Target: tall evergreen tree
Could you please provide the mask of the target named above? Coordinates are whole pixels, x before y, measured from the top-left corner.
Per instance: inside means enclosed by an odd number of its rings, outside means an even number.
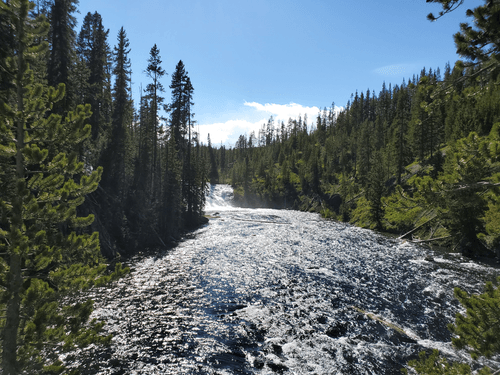
[[[162,77],[166,74],[161,66],[161,62],[160,52],[155,43],[150,52],[150,56],[148,60],[148,66],[146,70],[146,73],[153,83],[147,84],[146,91],[149,95],[152,101],[151,106],[152,133],[153,151],[153,166],[152,185],[154,188],[160,180],[161,171],[160,170],[158,147],[158,135],[159,131],[158,114],[158,109],[164,99],[158,94],[164,92],[164,88],[160,81]]]
[[[172,237],[176,238],[182,229],[183,221],[182,187],[181,176],[181,165],[177,148],[174,137],[171,134],[168,138],[168,143],[165,149],[166,165],[164,174],[163,191],[160,219],[160,229],[167,241]]]
[[[372,157],[372,167],[369,173],[367,183],[365,196],[369,203],[371,220],[375,223],[375,229],[383,229],[382,221],[384,214],[384,208],[382,203],[382,199],[386,190],[385,185],[386,180],[383,157],[380,151],[376,151]]]
[[[53,111],[60,114],[69,110],[74,103],[74,97],[72,75],[75,62],[75,43],[76,35],[74,30],[76,23],[76,19],[73,15],[80,0],[55,0],[52,4],[49,17],[50,23],[49,40],[50,46],[50,50],[48,70],[48,81],[49,85],[55,87],[61,83],[66,84],[66,93],[64,98],[59,102],[55,104]]]
[[[0,35],[2,36],[0,39],[0,56],[9,56],[13,55],[14,45],[14,38],[13,33],[8,17],[5,13],[0,13]],[[9,100],[8,96],[10,95],[12,86],[10,77],[9,70],[5,65],[5,60],[1,58],[0,65],[0,87],[0,98],[5,101]]]
[[[114,50],[114,66],[113,73],[115,77],[115,82],[113,90],[113,98],[112,127],[110,141],[107,147],[103,161],[103,165],[105,169],[103,176],[103,185],[118,196],[123,198],[126,181],[126,164],[129,157],[130,138],[128,127],[132,121],[133,111],[129,85],[130,81],[131,65],[128,55],[130,51],[129,44],[130,44],[125,31],[122,26],[118,34],[118,43]]]
[[[161,217],[162,213],[163,189],[164,180],[163,176],[165,167],[162,163],[166,158],[162,155],[161,148],[166,146],[161,144],[160,134],[161,128],[159,124],[158,107],[164,99],[160,95],[164,90],[160,80],[166,74],[161,65],[160,51],[155,44],[151,49],[147,68],[145,72],[152,81],[143,92],[147,95],[141,96],[139,111],[139,124],[137,137],[138,150],[134,165],[133,180],[127,199],[126,212],[127,220],[136,244],[140,243],[146,246],[161,246],[165,244],[157,230],[164,222]]]
[[[187,148],[186,136],[188,136],[188,129],[190,132],[191,120],[191,112],[190,110],[192,103],[193,88],[185,68],[184,64],[181,59],[176,66],[175,71],[172,76],[170,87],[172,91],[172,96],[171,103],[169,107],[170,111],[170,124],[173,131],[173,135],[179,148],[183,151]]]
[[[131,68],[130,60],[128,56],[130,51],[129,44],[125,31],[122,26],[118,34],[118,43],[114,50],[114,66],[113,73],[115,77],[113,92],[113,107],[110,137],[102,154],[101,163],[104,169],[101,185],[103,192],[97,199],[103,208],[101,221],[111,236],[110,243],[105,246],[112,246],[115,241],[120,249],[127,248],[128,235],[125,204],[131,181],[132,148],[129,127],[133,120],[133,108],[129,87]],[[114,253],[116,249],[106,249],[106,253]]]
[[[107,342],[111,338],[98,335],[103,324],[88,321],[92,308],[92,301],[65,306],[61,305],[64,294],[103,282],[107,277],[102,276],[107,266],[99,263],[100,256],[98,234],[77,234],[76,230],[91,223],[94,217],[77,217],[75,208],[83,203],[86,194],[96,189],[102,169],[85,175],[83,163],[78,161],[76,148],[90,133],[90,126],[84,123],[90,115],[90,106],[80,106],[73,112],[69,112],[63,122],[60,115],[46,115],[54,103],[64,97],[64,84],[60,84],[57,90],[35,82],[29,66],[30,59],[39,57],[46,48],[46,44],[33,44],[37,34],[48,30],[48,24],[39,24],[28,15],[34,5],[27,0],[11,0],[8,4],[0,2],[0,13],[8,19],[14,38],[14,54],[7,56],[3,62],[10,70],[14,95],[9,103],[2,101],[0,108],[1,141],[0,146],[0,175],[8,177],[11,189],[0,194],[0,286],[0,304],[6,311],[1,325],[2,363],[3,373],[7,375],[48,372],[59,373],[64,369],[54,348],[64,351],[79,345],[85,346],[93,342]],[[75,181],[75,176],[81,176],[80,181]]]
[[[395,115],[392,126],[394,130],[393,137],[393,152],[395,163],[396,163],[395,167],[397,179],[397,183],[400,184],[404,166],[411,160],[408,156],[408,141],[407,139],[408,123],[410,111],[410,99],[408,90],[403,84],[400,89],[396,91],[394,100],[397,104]]]
[[[195,208],[198,202],[197,197],[199,192],[195,182],[197,176],[195,171],[195,167],[192,162],[191,145],[191,130],[193,126],[191,107],[194,103],[192,97],[194,90],[189,77],[185,69],[184,63],[180,59],[172,76],[170,88],[172,89],[172,100],[169,106],[171,134],[174,138],[179,151],[180,159],[183,166],[182,176],[183,186],[183,201],[186,202],[186,208],[187,222],[194,222],[197,214]]]
[[[107,40],[109,30],[105,30],[102,22],[102,18],[100,14],[96,12],[92,14],[89,12],[85,17],[83,23],[77,42],[77,52],[79,60],[84,65],[83,70],[88,72],[88,81],[84,83],[86,87],[82,90],[84,103],[91,103],[92,115],[89,121],[92,128],[92,135],[91,140],[88,144],[86,153],[93,156],[87,162],[95,167],[99,164],[102,153],[110,136],[109,132],[111,125],[111,102],[110,71],[110,49]]]

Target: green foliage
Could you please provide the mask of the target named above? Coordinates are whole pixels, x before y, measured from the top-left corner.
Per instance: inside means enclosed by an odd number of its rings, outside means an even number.
[[[481,70],[488,71],[496,79],[500,71],[500,44],[499,29],[500,5],[498,2],[485,0],[485,4],[472,9],[467,9],[466,15],[473,18],[473,27],[468,23],[464,23],[460,24],[460,32],[455,33],[454,38],[458,53],[472,64],[483,63]],[[427,0],[427,2],[434,2],[441,3],[443,9],[436,18],[432,13],[427,16],[429,20],[434,21],[446,14],[456,9],[463,4],[464,0]]]
[[[81,30],[77,40],[76,49],[78,60],[81,65],[80,68],[83,72],[78,73],[88,77],[83,83],[84,87],[78,87],[80,97],[76,99],[78,103],[88,103],[91,105],[92,113],[88,121],[91,126],[91,135],[84,144],[87,156],[87,162],[95,168],[99,165],[103,165],[100,161],[112,134],[111,131],[112,100],[110,82],[110,65],[109,57],[111,53],[107,40],[109,31],[104,28],[101,15],[97,12],[91,13],[89,12],[84,18]],[[119,139],[120,143],[124,141]]]
[[[419,360],[414,360],[409,362],[409,366],[414,368],[418,374],[433,375],[468,375],[472,374],[469,364],[455,363],[450,364],[446,359],[439,356],[438,350],[433,350],[431,355],[427,356],[425,352],[421,352],[419,355]],[[492,374],[488,369],[483,369],[477,374],[484,375]],[[402,369],[403,373],[408,374],[407,369]]]
[[[356,204],[356,208],[352,211],[351,222],[356,225],[364,228],[375,229],[376,225],[376,222],[372,220],[370,201],[368,201],[364,196],[357,200]]]
[[[429,4],[429,2],[436,3],[440,3],[442,6],[443,10],[439,12],[438,17],[436,17],[433,13],[429,13],[427,17],[429,20],[434,21],[446,14],[453,11],[463,4],[464,0],[426,0]]]
[[[467,349],[474,360],[481,356],[490,357],[500,353],[500,290],[498,286],[495,288],[491,282],[487,282],[485,288],[485,292],[479,295],[469,295],[464,291],[456,287],[454,292],[455,296],[466,309],[466,315],[457,314],[455,324],[450,324],[449,329],[456,336],[452,338],[453,345],[460,349]],[[500,278],[496,281],[500,282]]]
[[[499,194],[495,195],[491,194],[490,197],[491,201],[490,202],[484,218],[485,223],[485,227],[487,236],[483,237],[493,248],[500,249],[500,203]]]
[[[500,289],[490,282],[486,282],[485,292],[479,295],[471,295],[456,287],[454,292],[455,296],[466,310],[466,315],[458,313],[454,324],[447,326],[455,336],[451,339],[455,348],[468,350],[474,360],[481,356],[490,357],[500,353]],[[421,352],[418,360],[410,361],[409,366],[414,368],[418,374],[472,374],[470,366],[462,363],[449,364],[447,360],[439,356],[438,350],[433,350],[432,354],[428,356],[425,352]],[[492,374],[492,370],[485,366],[476,374]],[[402,371],[407,373],[406,368]]]
[[[428,214],[419,202],[418,196],[412,196],[400,186],[397,186],[393,194],[383,199],[385,210],[385,219],[387,220],[389,229],[395,229],[399,232],[406,231],[413,227],[421,224],[430,219]]]
[[[497,147],[498,141],[491,137],[480,137],[475,133],[470,133],[468,137],[458,140],[447,152],[448,156],[445,163],[444,172],[436,180],[428,176],[415,178],[415,185],[419,197],[423,198],[420,204],[429,210],[433,207],[438,207],[439,220],[456,240],[472,244],[476,244],[478,234],[484,232],[484,216],[487,209],[486,193],[495,186],[492,178],[498,165],[489,149]]]
[[[64,98],[65,87],[62,83],[57,90],[36,82],[27,62],[27,56],[42,49],[36,48],[34,33],[45,28],[31,29],[36,21],[29,18],[28,11],[33,5],[25,0],[17,0],[1,6],[2,14],[8,14],[16,44],[16,64],[11,64],[12,72],[10,85],[17,94],[2,103],[0,115],[2,130],[0,157],[0,174],[11,187],[0,194],[0,305],[5,308],[5,316],[0,319],[3,374],[40,373],[48,369],[61,372],[63,368],[54,349],[62,350],[109,342],[110,338],[101,334],[103,323],[88,322],[92,307],[92,301],[76,304],[63,304],[63,299],[69,295],[94,285],[100,285],[127,272],[119,265],[111,275],[106,275],[106,266],[101,263],[98,234],[85,233],[79,228],[90,225],[94,216],[77,217],[77,208],[85,201],[85,196],[97,188],[102,172],[101,168],[86,173],[83,162],[78,161],[77,149],[90,133],[90,126],[85,124],[91,113],[89,106],[79,106],[63,118],[59,115],[49,113],[55,102]]]
[[[489,133],[496,129],[495,122],[500,119],[499,86],[487,75],[466,82],[454,80],[466,74],[458,69],[445,72],[445,81],[439,81],[439,72],[424,69],[420,78],[416,77],[409,83],[387,89],[384,85],[378,97],[369,93],[355,96],[338,115],[322,113],[316,121],[319,127],[309,134],[304,132],[301,120],[289,119],[287,128],[283,125],[279,132],[273,129],[273,121],[264,124],[258,138],[258,147],[241,135],[234,149],[224,150],[224,166],[230,166],[229,174],[235,187],[242,186],[247,196],[257,196],[268,204],[284,206],[284,202],[298,202],[294,207],[306,210],[316,210],[345,221],[353,220],[366,226],[406,233],[410,231],[418,239],[426,240],[439,238],[445,244],[460,244],[467,248],[477,247],[479,239],[485,240],[492,246],[498,242],[496,214],[498,207],[498,161],[489,150],[495,148],[497,143]],[[365,199],[358,202],[362,193]]]
[[[61,84],[65,84],[67,92],[58,100],[54,102],[52,110],[56,113],[62,114],[70,110],[76,102],[74,86],[74,72],[73,68],[75,61],[75,41],[76,37],[74,29],[77,20],[73,14],[76,10],[77,0],[54,0],[50,6],[49,16],[50,26],[48,38],[50,42],[50,48],[47,65],[47,77],[49,85],[55,87]],[[42,55],[36,54],[41,59]]]

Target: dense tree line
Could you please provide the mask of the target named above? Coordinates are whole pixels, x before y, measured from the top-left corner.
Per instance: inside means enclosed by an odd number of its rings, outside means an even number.
[[[497,214],[498,210],[498,164],[495,148],[498,141],[498,123],[500,119],[500,90],[496,76],[481,65],[466,67],[446,65],[443,76],[439,70],[423,69],[419,75],[392,87],[384,84],[378,94],[370,90],[354,94],[346,106],[338,113],[331,109],[324,109],[310,125],[305,118],[291,119],[286,123],[276,124],[272,118],[263,126],[257,135],[241,136],[234,148],[217,150],[220,175],[234,185],[242,202],[317,211],[326,216],[368,227],[394,231],[404,234],[417,227],[411,234],[415,239],[426,240],[441,237],[443,242],[469,252],[478,248],[478,236],[490,247],[498,246]]]
[[[130,83],[131,65],[129,57],[130,47],[125,30],[120,28],[115,48],[110,48],[107,30],[99,13],[87,13],[78,32],[74,15],[78,0],[49,0],[45,1],[12,0],[0,2],[0,237],[0,288],[1,366],[3,374],[34,373],[73,373],[58,358],[62,352],[94,344],[107,344],[111,338],[101,334],[103,323],[89,321],[93,301],[71,303],[68,297],[85,288],[101,285],[128,272],[115,260],[108,266],[103,256],[113,259],[119,254],[130,254],[136,249],[163,247],[176,240],[184,230],[201,224],[208,171],[197,135],[193,131],[193,86],[181,60],[175,68],[170,85],[172,90],[171,103],[164,103],[162,79],[166,73],[161,66],[160,52],[156,45],[152,47],[145,73],[149,80],[136,112],[131,96]],[[167,112],[167,117],[159,115],[162,108]]]
[[[79,147],[78,159],[84,163],[86,171],[97,170],[101,165],[104,169],[100,185],[77,210],[83,215],[92,214],[96,217],[90,229],[100,233],[101,250],[107,257],[133,252],[139,244],[144,248],[167,245],[179,237],[184,230],[202,222],[205,186],[208,175],[197,135],[193,131],[193,87],[183,62],[179,61],[171,78],[172,101],[167,101],[163,84],[167,74],[162,66],[160,51],[155,44],[151,49],[145,76],[148,81],[136,109],[131,96],[131,63],[129,58],[130,46],[125,30],[119,30],[115,47],[110,48],[109,33],[100,14],[96,12],[86,14],[78,31],[74,15],[78,5],[78,0],[38,0],[30,13],[30,17],[45,16],[49,25],[48,33],[38,38],[37,43],[48,43],[48,48],[32,66],[35,78],[53,87],[65,84],[65,96],[53,105],[50,113],[63,115],[76,106],[90,103],[91,113],[87,121],[91,126],[91,134]],[[3,88],[10,80],[6,76],[1,83]],[[1,41],[8,48],[8,37]],[[8,25],[2,24],[6,31],[8,36]],[[6,87],[2,91],[9,95]]]
[[[220,176],[235,186],[237,195],[244,204],[261,204],[322,212],[324,216],[354,223],[361,226],[397,232],[416,241],[439,241],[443,245],[455,247],[468,254],[488,254],[488,249],[500,248],[500,231],[498,226],[500,166],[498,156],[500,113],[500,97],[498,52],[499,6],[498,1],[487,1],[486,5],[469,12],[478,30],[464,24],[455,37],[458,51],[466,59],[453,66],[446,64],[443,72],[438,69],[426,69],[398,85],[383,85],[380,91],[355,92],[343,110],[335,113],[334,106],[326,108],[309,124],[307,118],[289,119],[287,123],[276,123],[272,117],[258,132],[240,136],[234,148],[217,150],[217,160]],[[458,6],[458,2],[443,1],[443,15]]]

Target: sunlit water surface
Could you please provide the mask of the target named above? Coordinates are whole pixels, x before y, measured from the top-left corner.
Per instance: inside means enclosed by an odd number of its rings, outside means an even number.
[[[66,360],[76,366],[83,363],[87,374],[399,374],[402,367],[423,349],[438,348],[452,359],[468,359],[464,352],[455,352],[449,343],[450,334],[446,327],[461,307],[453,297],[453,287],[459,286],[470,292],[480,292],[486,280],[491,280],[500,274],[498,269],[473,263],[456,254],[446,255],[345,224],[323,220],[316,214],[284,210],[256,209],[239,209],[230,206],[232,193],[229,186],[212,187],[206,211],[213,216],[209,223],[189,236],[174,249],[140,255],[131,260],[131,273],[110,287],[91,290],[88,295],[96,301],[93,317],[106,321],[106,331],[114,334],[112,345],[106,350],[92,348],[68,356]],[[359,308],[401,328],[404,334],[358,311]]]

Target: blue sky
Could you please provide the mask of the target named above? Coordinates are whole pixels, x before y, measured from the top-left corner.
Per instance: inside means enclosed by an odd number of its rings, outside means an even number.
[[[459,30],[459,23],[466,21],[465,11],[484,2],[479,0],[467,0],[461,8],[435,22],[427,22],[426,15],[430,12],[439,12],[440,6],[420,0],[388,0],[384,1],[362,0],[341,1],[333,0],[180,0],[176,1],[158,0],[131,1],[127,0],[80,0],[77,32],[86,13],[97,11],[102,15],[104,26],[110,30],[108,42],[113,48],[119,28],[123,26],[130,41],[134,100],[138,101],[141,82],[144,88],[149,82],[144,72],[151,47],[156,43],[163,61],[162,66],[168,74],[162,82],[167,89],[177,62],[183,60],[194,87],[195,117],[203,141],[209,132],[214,145],[222,143],[233,145],[239,135],[257,129],[272,115],[279,120],[307,114],[311,125],[320,108],[345,105],[355,91],[375,90],[378,95],[383,82],[397,84],[420,72],[423,67],[443,70],[446,61],[453,65],[457,58],[452,35]],[[170,92],[166,90],[166,101],[170,101]]]

